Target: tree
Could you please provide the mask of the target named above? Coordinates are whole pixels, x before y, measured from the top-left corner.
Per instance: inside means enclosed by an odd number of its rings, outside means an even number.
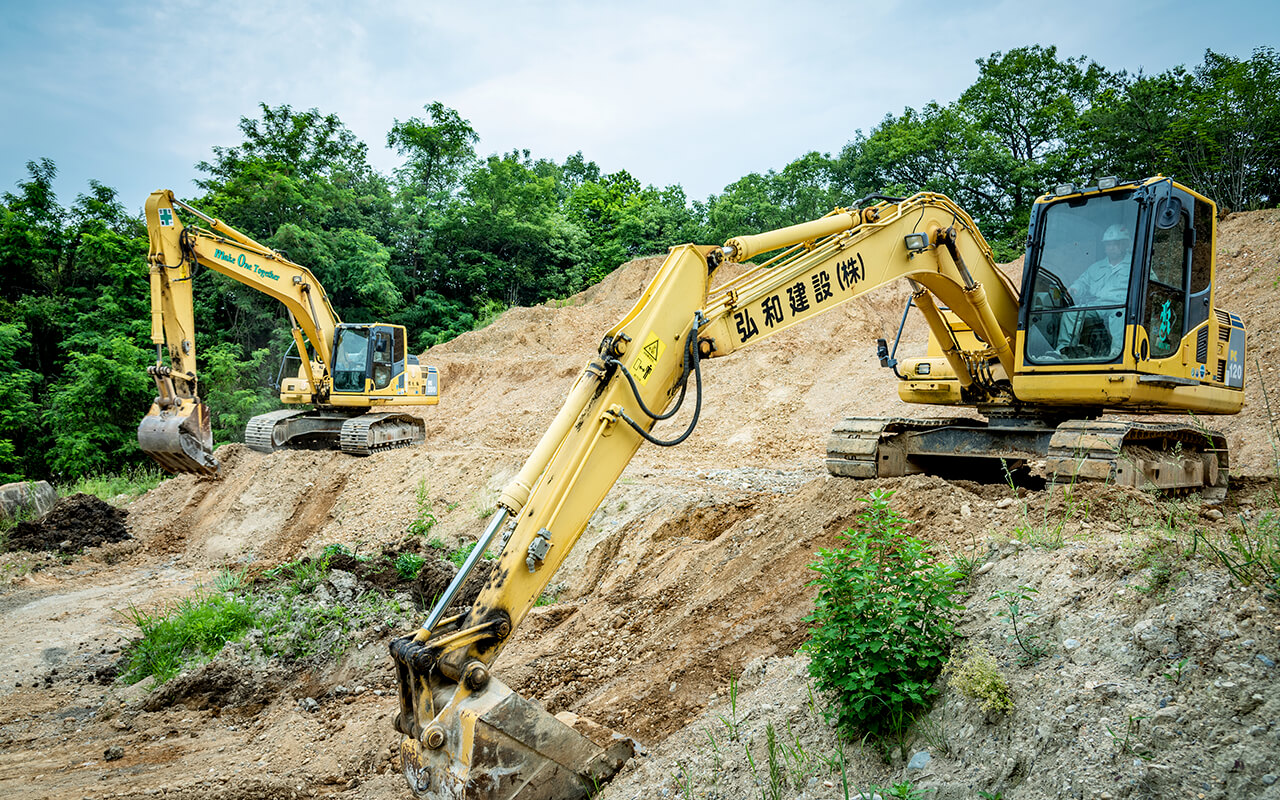
[[[213,162],[202,161],[196,166],[213,177],[197,183],[209,191],[236,179],[252,164],[271,164],[303,181],[339,175],[364,176],[371,171],[367,163],[367,146],[356,138],[334,114],[323,115],[315,108],[295,113],[289,105],[272,107],[260,102],[261,119],[242,117],[238,125],[245,139],[240,145],[229,147],[213,146]]]
[[[1187,106],[1171,125],[1171,134],[1181,166],[1190,182],[1206,191],[1228,210],[1253,208],[1280,199],[1280,53],[1271,48],[1257,48],[1250,60],[1242,61],[1207,50],[1203,64],[1195,69]]]
[[[223,341],[201,352],[199,391],[210,411],[212,432],[215,445],[227,442],[242,442],[246,425],[251,417],[280,408],[280,404],[275,396],[267,396],[261,390],[264,376],[269,375],[270,353],[267,347],[254,351],[246,358],[237,346]]]
[[[18,182],[19,194],[3,193],[3,216],[0,220],[0,298],[14,300],[25,294],[56,289],[63,263],[64,237],[62,229],[64,214],[53,190],[53,182],[57,173],[56,165],[48,158],[27,162],[28,180]]]
[[[39,462],[33,456],[40,450],[34,446],[40,438],[40,422],[39,407],[36,398],[42,375],[22,366],[17,354],[28,342],[27,330],[22,324],[0,323],[0,482],[10,482],[23,479],[27,475],[38,474]]]
[[[427,111],[427,119],[411,118],[403,122],[396,120],[387,136],[387,144],[407,159],[395,172],[401,189],[412,196],[437,204],[458,186],[464,173],[475,161],[474,145],[479,142],[479,136],[467,121],[456,112],[436,100],[423,108]]]
[[[233,147],[214,146],[214,160],[198,162],[197,168],[211,176],[196,183],[208,192],[199,204],[207,213],[220,217],[255,238],[266,239],[274,235],[281,225],[289,223],[322,230],[378,228],[379,215],[390,215],[390,197],[387,181],[367,163],[367,146],[356,138],[335,114],[323,114],[315,108],[295,113],[288,104],[274,107],[261,103],[261,119],[242,117],[239,126],[245,141]]]
[[[395,235],[387,240],[391,251],[390,274],[406,303],[413,304],[422,293],[436,290],[443,267],[437,237],[448,216],[446,211],[467,172],[474,167],[476,160],[474,146],[480,138],[466,119],[437,101],[426,106],[427,119],[411,118],[404,122],[396,120],[387,136],[387,144],[407,159],[396,171]]]
[[[1152,77],[1141,73],[1131,77],[1122,71],[1101,91],[1090,109],[1082,115],[1082,125],[1095,154],[1098,174],[1134,178],[1162,173],[1184,177],[1181,169],[1171,169],[1177,158],[1173,128],[1193,89],[1192,77],[1181,66]]]
[[[51,430],[55,441],[48,455],[49,466],[60,478],[69,479],[97,473],[116,473],[124,467],[143,461],[136,439],[137,422],[154,393],[154,387],[144,371],[151,359],[147,353],[122,335],[101,343],[96,352],[71,352],[66,377],[52,388],[43,421]]]
[[[470,298],[474,307],[480,307],[486,298],[506,304],[533,303],[583,288],[576,268],[581,262],[583,231],[564,217],[553,177],[540,177],[528,151],[514,151],[503,156],[492,156],[466,176],[458,204],[451,206],[449,223],[443,234],[448,251],[448,264],[440,282],[441,292],[449,297]]]
[[[1003,255],[1012,256],[1027,226],[1030,203],[1055,183],[1078,180],[1095,172],[1096,162],[1083,135],[1082,118],[1111,76],[1101,66],[1083,57],[1059,59],[1056,48],[1033,45],[978,59],[979,77],[961,96],[958,104],[970,123],[976,145],[966,154],[966,168],[973,186],[979,186],[998,205],[998,213],[981,212],[977,215],[994,224],[993,238],[1004,245]]]

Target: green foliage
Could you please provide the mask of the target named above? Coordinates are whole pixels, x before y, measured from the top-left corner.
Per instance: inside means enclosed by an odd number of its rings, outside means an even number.
[[[1106,729],[1117,749],[1117,755],[1125,756],[1132,755],[1144,760],[1150,759],[1154,755],[1149,745],[1142,740],[1141,723],[1147,717],[1130,714],[1127,719],[1124,732],[1118,732],[1109,725]]]
[[[396,171],[402,194],[419,214],[426,208],[442,206],[476,157],[474,147],[480,137],[469,123],[455,111],[436,101],[424,106],[428,119],[412,118],[403,122],[396,120],[387,136],[387,145],[406,158],[405,163]]]
[[[109,502],[122,495],[131,498],[144,494],[171,476],[155,465],[147,462],[112,473],[97,473],[85,475],[70,483],[58,487],[60,495],[67,496],[79,493],[90,494]]]
[[[0,323],[0,482],[20,481],[32,466],[23,455],[34,442],[33,433],[39,429],[40,409],[35,400],[41,380],[40,373],[22,367],[17,354],[27,338],[27,328],[20,322],[16,324]]]
[[[1246,586],[1258,586],[1272,598],[1280,599],[1280,515],[1273,511],[1262,513],[1255,521],[1240,517],[1240,526],[1229,531],[1222,542],[1216,542],[1207,536],[1202,537],[1205,545],[1239,584]]]
[[[263,632],[262,649],[267,654],[293,659],[301,659],[315,656],[336,657],[346,650],[349,643],[347,636],[352,626],[353,610],[340,604],[293,600],[279,603],[263,603],[257,627]]]
[[[215,446],[228,442],[243,442],[246,425],[252,417],[281,407],[277,396],[262,385],[262,378],[267,374],[269,349],[262,348],[244,357],[240,346],[229,342],[219,342],[200,354],[200,393],[211,411],[211,424]]]
[[[731,677],[729,683],[729,701],[730,713],[727,717],[723,715],[718,715],[719,720],[725,727],[729,741],[738,741],[740,737],[738,713],[738,685],[736,679]]]
[[[1040,635],[1029,630],[1029,623],[1039,616],[1030,609],[1038,590],[1028,585],[1021,585],[1013,589],[999,590],[988,599],[998,601],[1002,606],[994,613],[998,617],[1006,618],[1010,623],[1012,631],[1011,638],[1017,645],[1020,651],[1019,660],[1023,665],[1033,663],[1048,653],[1049,648],[1041,640]]]
[[[965,696],[981,701],[981,709],[985,711],[1004,712],[1014,707],[1007,679],[1000,671],[994,656],[982,646],[974,644],[968,647],[960,654],[949,661],[944,670],[950,684]]]
[[[308,594],[326,579],[329,569],[329,562],[333,555],[340,553],[350,554],[343,545],[337,544],[327,546],[317,558],[305,558],[283,563],[265,572],[266,578],[282,581],[288,585],[290,594],[297,595]]]
[[[1181,680],[1188,664],[1189,659],[1185,657],[1175,662],[1169,670],[1164,673],[1165,679],[1171,683],[1178,684]]]
[[[934,791],[933,789],[919,790],[909,781],[903,781],[894,784],[886,789],[874,786],[870,788],[873,794],[877,791],[881,791],[886,792],[884,796],[898,800],[923,800],[930,793]]]
[[[876,490],[866,499],[855,528],[839,534],[844,545],[819,551],[820,560],[811,566],[820,576],[812,583],[819,588],[813,613],[806,619],[814,624],[804,648],[810,658],[810,671],[821,688],[834,696],[833,718],[845,733],[863,732],[884,741],[901,732],[906,714],[926,706],[936,691],[934,680],[945,660],[958,611],[954,581],[945,567],[931,562],[926,544],[901,532],[907,522],[888,506],[892,492]]]
[[[398,575],[402,580],[409,581],[415,579],[418,575],[426,561],[423,556],[413,553],[406,552],[400,554],[395,558],[393,563]]]
[[[450,552],[446,559],[455,566],[460,568],[475,548],[478,542],[469,542]],[[497,556],[490,552],[486,552],[481,556],[486,560],[493,560]]]
[[[252,606],[244,599],[224,594],[200,592],[160,611],[151,614],[132,606],[126,614],[139,629],[142,636],[124,649],[125,665],[120,679],[127,684],[136,683],[149,676],[154,676],[157,682],[163,683],[182,671],[186,666],[214,655],[228,642],[238,640],[256,622]]]
[[[417,507],[417,512],[415,517],[409,524],[407,531],[408,535],[425,537],[429,535],[437,522],[432,506],[426,481],[421,479],[414,494]],[[434,546],[438,540],[433,540],[430,544]]]
[[[122,336],[103,343],[98,351],[89,353],[73,352],[70,357],[67,378],[52,389],[43,420],[55,432],[55,442],[48,456],[49,465],[55,473],[72,478],[89,474],[113,472],[123,465],[139,462],[136,436],[137,422],[150,404],[154,388],[144,370],[150,360],[144,351]]]

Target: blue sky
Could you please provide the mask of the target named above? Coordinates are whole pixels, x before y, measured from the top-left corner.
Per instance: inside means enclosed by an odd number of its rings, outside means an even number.
[[[807,151],[833,152],[892,112],[955,99],[977,76],[974,59],[1028,44],[1057,45],[1060,56],[1086,56],[1113,70],[1159,72],[1176,65],[1199,65],[1207,48],[1245,59],[1258,46],[1275,46],[1280,4],[1270,0],[1216,2],[984,2],[694,2],[274,2],[263,0],[27,3],[7,0],[0,35],[0,191],[13,191],[29,160],[50,157],[59,166],[58,197],[67,206],[92,178],[118,189],[125,206],[138,210],[151,190],[172,187],[180,197],[195,197],[196,162],[209,157],[213,146],[239,143],[238,119],[257,115],[259,102],[334,113],[369,146],[372,164],[388,174],[400,161],[384,144],[393,120],[423,115],[423,105],[438,100],[455,109],[479,132],[481,156],[521,148],[558,161],[577,150],[609,172],[625,168],[644,184],[682,184],[691,198],[703,198],[748,173],[779,169]]]

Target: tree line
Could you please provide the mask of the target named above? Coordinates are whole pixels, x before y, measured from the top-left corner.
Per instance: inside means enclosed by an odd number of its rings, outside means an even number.
[[[1260,47],[1245,60],[1207,51],[1201,64],[1152,75],[1116,72],[1084,57],[1060,57],[1055,47],[1029,46],[979,59],[977,80],[950,104],[931,103],[887,116],[867,132],[857,131],[837,154],[805,153],[777,171],[748,174],[703,200],[689,198],[680,185],[648,186],[624,170],[606,174],[580,152],[559,163],[521,150],[485,156],[478,154],[479,134],[459,112],[434,101],[422,115],[392,122],[385,141],[403,160],[390,175],[371,167],[367,149],[334,114],[261,104],[258,116],[241,118],[241,142],[215,148],[199,165],[198,196],[185,200],[313,269],[344,321],[403,323],[415,353],[483,325],[506,308],[566,297],[598,281],[626,260],[685,242],[718,243],[737,234],[771,229],[814,218],[873,193],[904,195],[924,189],[948,194],[972,213],[1002,260],[1021,253],[1031,200],[1059,182],[1168,174],[1213,197],[1225,211],[1271,206],[1280,200],[1280,52]],[[27,163],[28,176],[0,198],[0,480],[77,477],[142,463],[134,431],[155,390],[144,370],[156,357],[150,334],[145,224],[127,211],[114,189],[95,180],[67,207],[53,193],[56,164],[44,158]],[[278,364],[290,341],[283,307],[238,283],[209,272],[195,281],[203,395],[213,411],[216,441],[238,441],[248,417],[273,408]]]

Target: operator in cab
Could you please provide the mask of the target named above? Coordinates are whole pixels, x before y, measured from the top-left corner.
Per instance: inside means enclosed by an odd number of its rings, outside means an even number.
[[[1086,269],[1077,281],[1070,286],[1069,290],[1077,305],[1112,305],[1123,304],[1127,298],[1132,252],[1131,239],[1126,229],[1120,225],[1114,224],[1107,228],[1102,237],[1104,256]]]
[[[1069,320],[1060,349],[1076,358],[1088,360],[1109,360],[1115,358],[1123,344],[1124,328],[1124,307],[1128,294],[1132,256],[1132,238],[1127,228],[1120,224],[1113,224],[1106,228],[1102,236],[1103,257],[1089,266],[1068,289],[1078,311],[1068,315]]]

